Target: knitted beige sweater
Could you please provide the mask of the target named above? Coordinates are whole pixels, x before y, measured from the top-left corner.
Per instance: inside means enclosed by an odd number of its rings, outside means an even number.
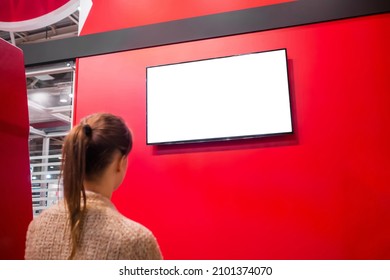
[[[162,259],[159,247],[153,234],[145,227],[125,217],[118,212],[110,200],[96,193],[87,191],[87,209],[80,241],[80,245],[74,259]],[[63,202],[53,206],[42,213],[31,222],[28,229],[26,244],[25,259],[67,259],[71,252],[71,242],[66,209]]]

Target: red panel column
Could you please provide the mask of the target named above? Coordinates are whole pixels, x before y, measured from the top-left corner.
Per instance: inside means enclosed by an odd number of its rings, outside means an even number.
[[[21,50],[0,39],[0,97],[3,104],[0,113],[0,192],[1,196],[0,209],[0,259],[24,259],[25,236],[29,222],[32,220],[32,209],[28,146],[29,128],[25,73],[23,55]]]

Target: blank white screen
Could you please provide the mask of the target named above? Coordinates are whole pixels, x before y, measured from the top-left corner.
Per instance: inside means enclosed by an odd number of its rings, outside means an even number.
[[[251,137],[292,132],[287,66],[286,49],[228,57],[151,67],[147,67],[147,144],[156,144],[195,141],[202,141],[238,137]]]

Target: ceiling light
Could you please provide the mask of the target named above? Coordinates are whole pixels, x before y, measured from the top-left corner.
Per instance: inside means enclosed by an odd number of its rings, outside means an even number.
[[[70,100],[67,99],[69,98],[69,94],[64,93],[60,93],[60,98],[59,102],[62,103],[66,103]]]

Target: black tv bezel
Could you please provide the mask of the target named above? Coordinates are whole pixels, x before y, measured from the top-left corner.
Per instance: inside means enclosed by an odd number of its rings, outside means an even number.
[[[231,55],[201,59],[192,60],[179,62],[146,66],[146,128],[146,145],[150,146],[169,145],[199,143],[219,142],[232,141],[252,139],[261,138],[266,138],[274,136],[289,135],[294,133],[294,127],[292,117],[291,90],[289,70],[288,61],[288,55],[287,48],[278,48],[280,49],[275,49],[255,52]],[[286,67],[287,75],[287,81],[289,102],[291,129],[291,131],[287,132],[276,133],[262,134],[244,135],[228,137],[207,138],[187,140],[181,140],[161,142],[149,142],[148,139],[148,69],[153,68],[189,63],[205,61],[228,58],[233,57],[250,55],[255,54],[271,52],[285,50]]]

